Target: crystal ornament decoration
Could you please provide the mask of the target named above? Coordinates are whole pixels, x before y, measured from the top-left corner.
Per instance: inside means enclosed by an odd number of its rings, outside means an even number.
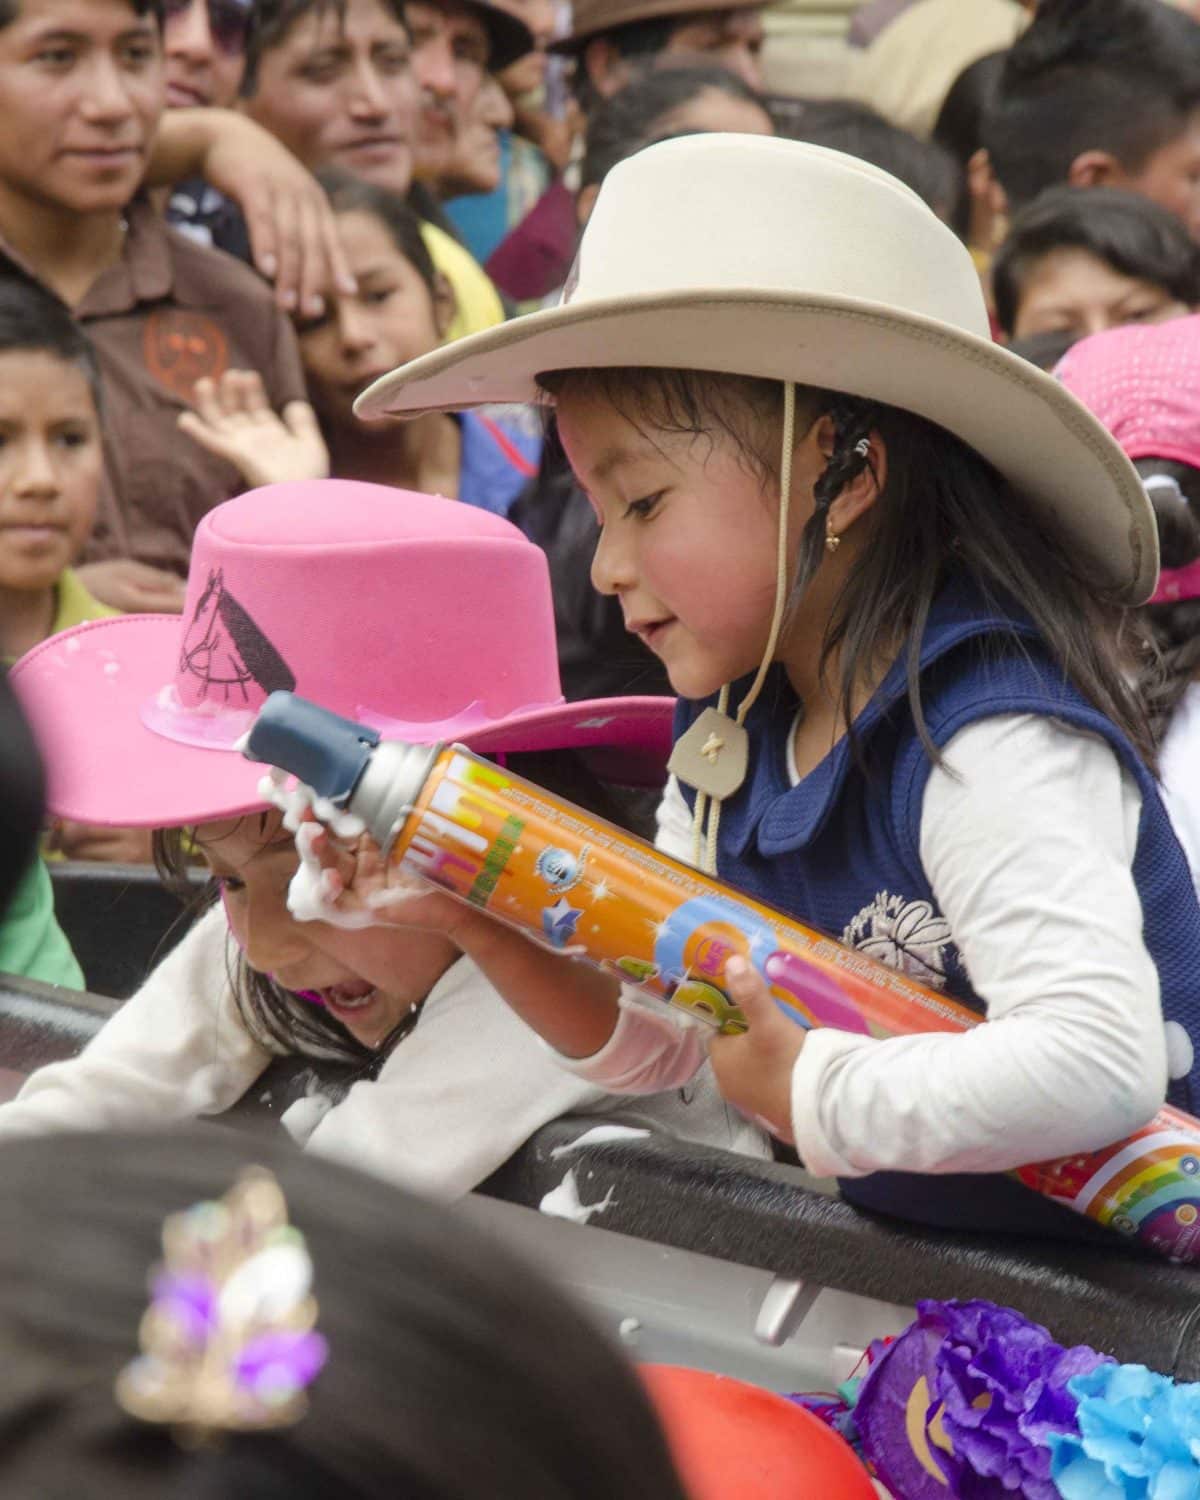
[[[222,1432],[251,1432],[282,1428],[295,1423],[307,1409],[306,1391],[327,1360],[327,1343],[315,1330],[318,1307],[311,1293],[313,1270],[303,1235],[289,1223],[285,1198],[275,1178],[262,1168],[247,1168],[223,1199],[199,1203],[166,1219],[163,1230],[164,1260],[151,1274],[151,1301],[139,1328],[141,1355],[122,1370],[115,1385],[117,1401],[128,1414],[148,1423],[168,1424],[189,1441],[202,1441]]]

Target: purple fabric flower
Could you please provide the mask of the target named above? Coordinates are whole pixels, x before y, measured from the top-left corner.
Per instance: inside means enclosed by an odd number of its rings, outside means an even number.
[[[986,1302],[928,1302],[918,1304],[918,1319],[867,1374],[855,1412],[866,1456],[892,1490],[914,1500],[951,1495],[964,1500],[1060,1500],[1051,1475],[1050,1436],[1075,1429],[1076,1398],[1067,1386],[1074,1377],[1095,1370],[1106,1358],[1088,1348],[1063,1349],[1044,1329],[1011,1310]]]
[[[238,1385],[260,1401],[269,1404],[288,1400],[311,1383],[324,1365],[328,1352],[327,1342],[316,1332],[268,1332],[252,1340],[240,1351],[235,1367],[235,1379]]]
[[[918,1304],[918,1323],[942,1336],[935,1358],[934,1394],[942,1401],[942,1423],[951,1451],[942,1457],[952,1493],[966,1500],[989,1500],[997,1496],[1020,1495],[1030,1500],[1059,1500],[1051,1475],[1050,1434],[1074,1430],[1076,1401],[1067,1384],[1075,1376],[1092,1372],[1107,1359],[1086,1346],[1064,1349],[1045,1330],[1015,1312],[984,1301]]]

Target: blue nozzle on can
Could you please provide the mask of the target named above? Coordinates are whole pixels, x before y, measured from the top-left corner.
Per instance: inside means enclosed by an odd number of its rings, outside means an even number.
[[[269,695],[248,735],[243,753],[250,760],[275,766],[291,774],[336,805],[343,805],[350,797],[380,739],[378,731],[331,712],[291,692],[277,691]]]

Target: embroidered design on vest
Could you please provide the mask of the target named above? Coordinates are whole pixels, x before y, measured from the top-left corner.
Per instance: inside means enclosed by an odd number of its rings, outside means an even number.
[[[910,901],[884,891],[877,894],[873,902],[858,912],[842,932],[842,942],[921,982],[939,989],[944,988],[953,960],[953,936],[947,920],[926,900]]]

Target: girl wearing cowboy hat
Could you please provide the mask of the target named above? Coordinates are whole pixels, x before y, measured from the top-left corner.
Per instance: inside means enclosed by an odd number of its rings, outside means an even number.
[[[618,167],[604,184],[561,305],[436,352],[380,380],[357,404],[366,418],[542,397],[554,401],[563,446],[603,525],[592,579],[621,602],[627,624],[662,660],[679,695],[671,780],[659,813],[659,845],[969,1004],[990,1022],[967,1034],[880,1038],[798,1029],[776,1009],[763,982],[731,962],[728,976],[753,1025],[746,1036],[714,1040],[710,1054],[725,1097],[793,1143],[806,1165],[864,1205],[932,1222],[1077,1235],[1080,1222],[996,1175],[1021,1163],[1100,1148],[1145,1123],[1167,1094],[1186,1103],[1200,1079],[1191,1044],[1200,1031],[1200,907],[1149,767],[1151,739],[1126,674],[1122,608],[1151,594],[1159,568],[1154,518],[1136,474],[1115,441],[1058,382],[994,345],[970,256],[914,194],[879,170],[824,149],[762,138],[712,135],[657,144]],[[702,1039],[663,1013],[625,1007],[606,976],[564,963],[436,897],[398,897],[395,918],[442,923],[582,1077],[632,1091],[678,1085],[705,1057]]]
[[[0,1137],[62,1129],[132,1127],[223,1112],[243,1096],[277,1053],[298,1053],[349,1064],[351,1086],[334,1099],[305,1099],[286,1113],[283,1124],[307,1147],[440,1196],[456,1196],[485,1178],[543,1123],[566,1112],[627,1105],[559,1069],[533,1034],[499,1002],[479,970],[443,933],[340,929],[292,919],[286,899],[299,862],[291,833],[238,744],[269,692],[287,686],[369,719],[401,738],[461,739],[484,753],[511,754],[535,776],[565,777],[565,795],[589,795],[571,753],[604,747],[617,756],[616,780],[653,780],[669,741],[670,700],[648,698],[565,704],[559,686],[547,571],[542,552],[498,516],[440,499],[349,481],[305,481],[258,489],[209,513],[196,533],[183,616],[124,616],[56,635],[19,661],[11,676],[46,758],[49,809],[84,822],[154,828],[163,865],[181,867],[183,828],[213,875],[215,899],[180,943],[79,1057],[38,1071],[0,1115]],[[687,1135],[755,1151],[757,1133],[736,1123],[711,1086],[649,1104],[648,1120]]]

